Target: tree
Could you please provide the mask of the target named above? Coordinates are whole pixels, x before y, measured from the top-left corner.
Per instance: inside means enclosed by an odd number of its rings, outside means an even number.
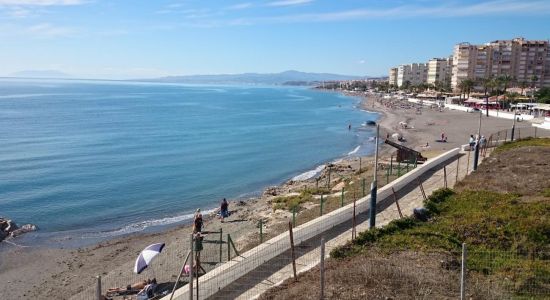
[[[462,81],[464,89],[464,91],[467,97],[466,97],[468,100],[472,89],[475,85],[475,81],[470,79],[465,79],[467,80]]]
[[[548,87],[543,87],[536,92],[535,95],[537,102],[542,103],[550,104],[550,88]]]
[[[519,94],[523,95],[524,93],[525,88],[529,87],[528,86],[528,82],[527,81],[523,81],[521,82],[520,82],[519,86],[521,89],[521,93]]]
[[[489,89],[493,89],[495,85],[495,81],[493,77],[491,76],[487,77],[489,78],[484,78],[481,80],[481,84],[484,88],[484,94],[486,102],[486,114],[487,118],[489,116],[488,107],[489,106],[488,103],[489,94],[488,93]]]
[[[498,77],[498,80],[502,83],[503,87],[503,92],[504,98],[503,102],[506,102],[506,93],[509,83],[513,81],[513,77],[509,75],[502,75]]]

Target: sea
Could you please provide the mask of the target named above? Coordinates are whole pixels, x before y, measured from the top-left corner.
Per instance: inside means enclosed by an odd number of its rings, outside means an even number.
[[[0,79],[0,216],[12,219],[19,224],[34,223],[40,230],[20,237],[18,243],[69,246],[73,244],[78,246],[136,232],[149,232],[189,222],[197,208],[207,211],[215,209],[222,198],[233,200],[258,196],[268,186],[280,184],[291,179],[302,180],[316,176],[326,163],[347,157],[373,154],[374,128],[365,126],[365,121],[376,120],[379,115],[358,109],[359,99],[336,93],[301,87],[260,86],[189,85],[115,81],[12,79]]]

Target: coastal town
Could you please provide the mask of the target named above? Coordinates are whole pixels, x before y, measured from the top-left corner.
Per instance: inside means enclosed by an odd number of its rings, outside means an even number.
[[[0,0],[0,263],[0,300],[53,299],[82,300],[303,300],[366,300],[452,299],[469,300],[550,300],[550,0],[496,0],[322,1],[318,0],[214,1],[184,0],[141,1],[73,0]]]

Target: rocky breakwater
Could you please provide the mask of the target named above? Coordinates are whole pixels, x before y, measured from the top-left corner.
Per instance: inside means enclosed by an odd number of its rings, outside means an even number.
[[[38,229],[36,225],[31,224],[27,224],[23,225],[20,228],[14,221],[4,218],[0,217],[0,241],[4,240],[6,238],[11,237],[15,237],[28,232],[34,231]]]

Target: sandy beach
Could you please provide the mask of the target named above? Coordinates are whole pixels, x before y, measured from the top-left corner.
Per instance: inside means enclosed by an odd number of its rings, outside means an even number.
[[[58,299],[67,299],[77,293],[93,286],[95,276],[100,275],[113,277],[119,272],[130,270],[136,257],[143,248],[151,243],[166,242],[167,259],[161,263],[172,274],[181,266],[172,260],[181,258],[182,243],[186,243],[191,230],[190,226],[180,226],[163,232],[151,234],[136,234],[103,242],[97,245],[76,249],[22,247],[17,245],[17,239],[11,240],[14,244],[4,242],[0,244],[0,292],[3,299],[44,299],[52,296]],[[477,134],[479,123],[479,114],[445,110],[441,112],[435,109],[423,108],[420,115],[415,109],[391,108],[385,99],[370,97],[361,101],[361,109],[382,113],[379,123],[382,137],[399,132],[407,141],[402,144],[423,153],[427,157],[432,157],[438,153],[457,147],[468,142],[469,134]],[[222,224],[218,219],[212,216],[207,220],[205,230],[214,231],[223,228],[224,233],[230,233],[239,249],[249,248],[258,242],[258,220],[262,219],[267,234],[279,224],[286,224],[292,215],[287,211],[279,210],[273,211],[271,201],[275,195],[282,195],[302,190],[304,186],[315,187],[315,178],[304,181],[290,181],[278,187],[270,189],[271,193],[264,193],[264,196],[244,201],[230,201],[230,208],[232,214],[228,222]],[[487,135],[497,131],[511,128],[511,120],[482,116],[482,135]],[[332,171],[341,177],[351,175],[359,169],[359,158],[342,159]],[[396,150],[388,145],[382,145],[381,152],[383,157],[387,158]],[[363,166],[372,165],[372,157],[363,157],[362,162]],[[448,138],[446,143],[436,142],[443,131]],[[407,128],[401,128],[399,122],[407,122]],[[163,270],[159,267],[156,274],[161,274]],[[352,124],[354,128],[361,124]],[[531,124],[519,124],[526,127]],[[326,170],[320,176],[326,176]],[[352,93],[351,96],[361,97]],[[163,279],[170,280],[171,276]]]

